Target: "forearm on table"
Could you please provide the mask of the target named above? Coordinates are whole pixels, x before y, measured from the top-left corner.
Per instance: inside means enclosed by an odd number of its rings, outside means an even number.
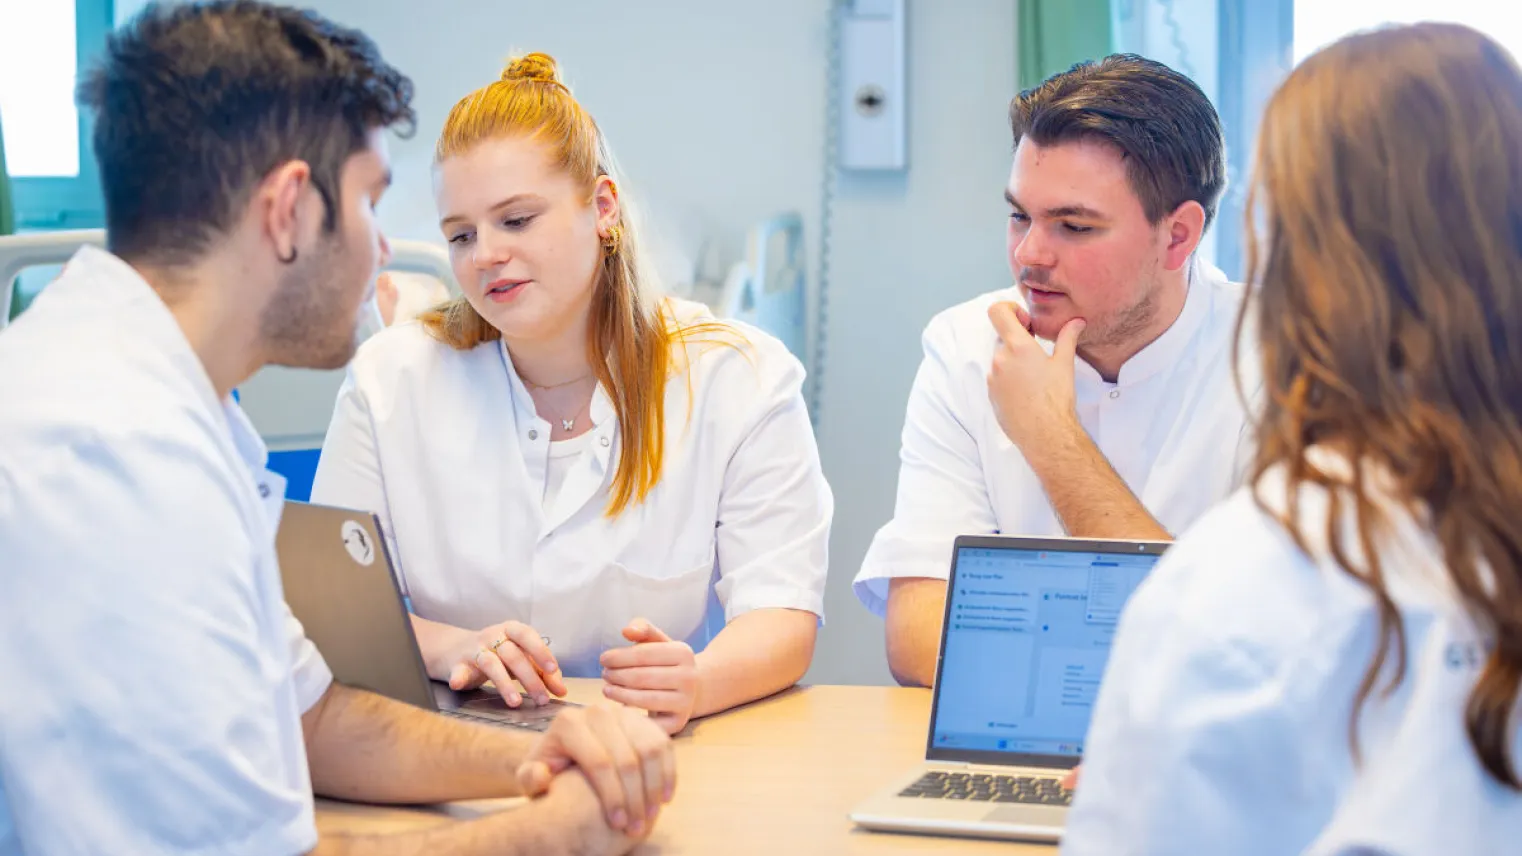
[[[527,805],[470,821],[446,823],[416,832],[386,835],[324,835],[312,856],[386,856],[425,853],[447,856],[574,856],[625,852],[631,843],[605,826],[600,807],[582,775],[574,769],[558,778],[547,795]]]
[[[941,578],[891,578],[885,618],[885,639],[890,671],[901,686],[931,687],[935,678],[946,598],[946,581]]]
[[[1056,514],[1070,537],[1139,540],[1171,540],[1173,536],[1148,512],[1075,418],[1069,426],[1048,436],[1037,454],[1026,454],[1026,460],[1038,477]]]
[[[811,661],[817,635],[818,617],[811,612],[781,608],[751,610],[729,622],[696,657],[699,685],[694,716],[705,716],[772,694],[795,684],[807,670]]]
[[[425,803],[484,797],[513,796],[521,793],[515,772],[535,740],[532,736],[518,731],[475,724],[427,711],[371,693],[335,683],[302,719],[314,792],[322,796],[377,803]]]

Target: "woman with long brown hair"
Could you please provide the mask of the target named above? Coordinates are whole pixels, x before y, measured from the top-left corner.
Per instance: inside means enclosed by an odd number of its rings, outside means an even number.
[[[435,186],[440,222],[463,297],[370,339],[358,352],[342,389],[314,484],[313,501],[379,512],[413,613],[413,624],[429,675],[463,689],[491,679],[510,705],[565,693],[563,676],[602,677],[608,698],[648,710],[673,733],[691,719],[778,691],[800,678],[810,662],[822,605],[832,504],[802,396],[803,367],[778,340],[755,328],[714,318],[702,305],[657,296],[641,263],[639,238],[600,130],[543,53],[513,60],[500,78],[457,102],[435,147]]]
[[[1522,72],[1509,54],[1489,38],[1460,26],[1425,24],[1351,35],[1304,61],[1271,99],[1262,124],[1252,198],[1261,229],[1250,246],[1250,299],[1239,330],[1243,368],[1261,369],[1264,394],[1251,484],[1184,534],[1127,606],[1099,697],[1064,850],[1071,853],[1295,853],[1470,854],[1515,852],[1522,838],[1518,697],[1522,676]]]

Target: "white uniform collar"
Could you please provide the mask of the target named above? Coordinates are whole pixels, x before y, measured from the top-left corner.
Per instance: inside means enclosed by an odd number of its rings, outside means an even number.
[[[1121,368],[1114,386],[1122,386],[1142,381],[1185,360],[1198,331],[1209,314],[1214,275],[1203,264],[1191,259],[1185,302],[1178,317],[1159,337],[1125,362]],[[1110,386],[1091,365],[1079,358],[1076,362],[1075,375],[1080,399],[1095,397]]]
[[[600,382],[594,390],[589,411],[592,424],[587,441],[590,454],[584,452],[578,463],[574,464],[561,485],[553,506],[545,511],[542,519],[541,538],[546,537],[572,516],[599,492],[606,482],[610,471],[618,422],[610,399]],[[527,431],[529,442],[542,444],[541,452],[548,449],[553,428],[550,423],[538,415],[526,385],[516,370],[504,341],[499,340],[498,351],[509,378],[515,426],[533,426],[535,430]],[[518,448],[525,451],[523,431],[516,431]],[[543,476],[543,470],[535,467],[533,471]]]
[[[48,288],[61,292],[58,296],[106,307],[118,307],[124,323],[129,323],[167,356],[199,399],[213,415],[220,415],[238,454],[252,472],[262,473],[267,463],[267,449],[256,429],[230,396],[219,401],[206,369],[161,297],[133,267],[113,253],[88,245],[81,248],[68,263],[68,273]]]
[[[538,415],[528,388],[517,371],[504,340],[498,339],[500,355],[509,377],[515,410],[521,425],[536,421],[546,427],[550,424]],[[594,390],[590,406],[590,416],[594,427],[602,427],[607,420],[615,415],[611,400],[600,382]]]

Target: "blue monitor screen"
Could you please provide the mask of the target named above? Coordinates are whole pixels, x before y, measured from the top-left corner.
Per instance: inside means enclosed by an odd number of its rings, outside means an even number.
[[[958,550],[950,587],[943,656],[938,682],[932,748],[1079,757],[1122,607],[1161,556],[1153,555],[962,547]]]

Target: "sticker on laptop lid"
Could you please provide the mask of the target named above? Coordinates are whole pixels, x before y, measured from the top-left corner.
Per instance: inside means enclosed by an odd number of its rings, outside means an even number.
[[[341,529],[342,540],[350,556],[361,565],[368,566],[372,565],[375,559],[375,548],[370,537],[361,525],[355,521],[349,520],[343,522]]]

